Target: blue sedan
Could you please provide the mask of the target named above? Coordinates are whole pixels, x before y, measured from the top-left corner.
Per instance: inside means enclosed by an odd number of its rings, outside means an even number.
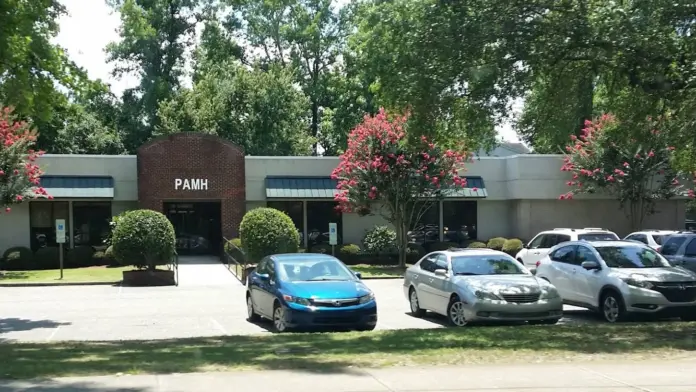
[[[248,277],[246,298],[249,321],[256,321],[261,317],[272,320],[274,328],[277,332],[283,332],[300,327],[344,327],[360,330],[373,330],[377,322],[377,307],[374,294],[367,286],[360,281],[360,275],[350,270],[337,258],[322,254],[281,254],[265,257]]]

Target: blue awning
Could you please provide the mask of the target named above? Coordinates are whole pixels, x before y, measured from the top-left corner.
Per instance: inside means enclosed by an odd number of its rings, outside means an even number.
[[[337,192],[337,181],[327,177],[270,176],[265,178],[266,186],[266,199],[333,199]],[[479,176],[466,176],[467,184],[465,188],[445,192],[446,198],[484,198],[488,197],[483,178]]]
[[[46,190],[48,194],[55,198],[114,198],[114,181],[112,176],[68,176],[46,175],[41,177],[40,182],[41,186]]]
[[[278,199],[333,199],[337,191],[337,181],[327,177],[266,177],[266,197]]]

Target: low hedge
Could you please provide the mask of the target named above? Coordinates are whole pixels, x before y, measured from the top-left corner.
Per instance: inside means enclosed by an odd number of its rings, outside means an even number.
[[[447,250],[451,248],[455,248],[459,247],[459,244],[454,242],[449,242],[445,241],[447,242],[434,242],[430,244],[429,243],[428,249],[430,252]]]
[[[494,237],[496,238],[491,238],[487,243],[487,247],[494,250],[501,251],[502,251],[504,244],[508,240],[502,237]]]
[[[319,243],[321,244],[316,244],[310,247],[310,253],[314,253],[331,254],[332,252],[332,246],[328,244],[324,243]]]
[[[33,253],[28,247],[13,247],[7,249],[4,253],[0,262],[0,269],[5,270],[26,270],[35,268]]]
[[[344,256],[350,257],[358,254],[362,251],[361,250],[359,246],[355,244],[348,244],[341,246],[339,251],[339,255]]]
[[[81,245],[83,246],[77,246],[67,251],[66,260],[65,265],[71,267],[85,267],[93,265],[93,256],[95,253],[95,249],[91,246]]]
[[[476,241],[472,242],[468,245],[468,248],[487,248],[487,244],[482,242]]]
[[[502,251],[508,254],[513,257],[515,257],[519,251],[523,249],[524,244],[523,243],[520,239],[513,238],[511,239],[506,240],[503,246]]]
[[[40,248],[34,253],[34,260],[36,264],[36,268],[41,270],[52,269],[56,269],[60,268],[60,252],[59,247],[51,246]],[[66,259],[65,255],[66,251],[64,249],[64,263]]]
[[[224,248],[225,252],[232,252],[236,250],[237,249],[242,249],[242,244],[241,239],[237,238],[233,238],[225,243]]]

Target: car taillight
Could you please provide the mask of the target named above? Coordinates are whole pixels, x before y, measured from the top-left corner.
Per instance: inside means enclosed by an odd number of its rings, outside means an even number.
[[[657,252],[660,253],[661,253],[662,247],[660,246],[659,245],[656,249]]]
[[[541,261],[540,260],[536,262],[535,266],[538,268],[540,265]]]

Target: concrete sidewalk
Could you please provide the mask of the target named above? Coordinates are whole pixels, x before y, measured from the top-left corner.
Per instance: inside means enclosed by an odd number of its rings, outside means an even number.
[[[65,392],[69,391],[82,392],[179,392],[202,391],[269,392],[324,392],[482,392],[519,392],[556,391],[579,392],[679,392],[696,391],[696,358],[690,361],[666,362],[562,364],[504,365],[428,368],[399,368],[372,370],[348,369],[340,373],[314,373],[310,371],[267,371],[129,376],[115,376],[72,378],[30,382],[18,381],[0,381],[0,391]]]

